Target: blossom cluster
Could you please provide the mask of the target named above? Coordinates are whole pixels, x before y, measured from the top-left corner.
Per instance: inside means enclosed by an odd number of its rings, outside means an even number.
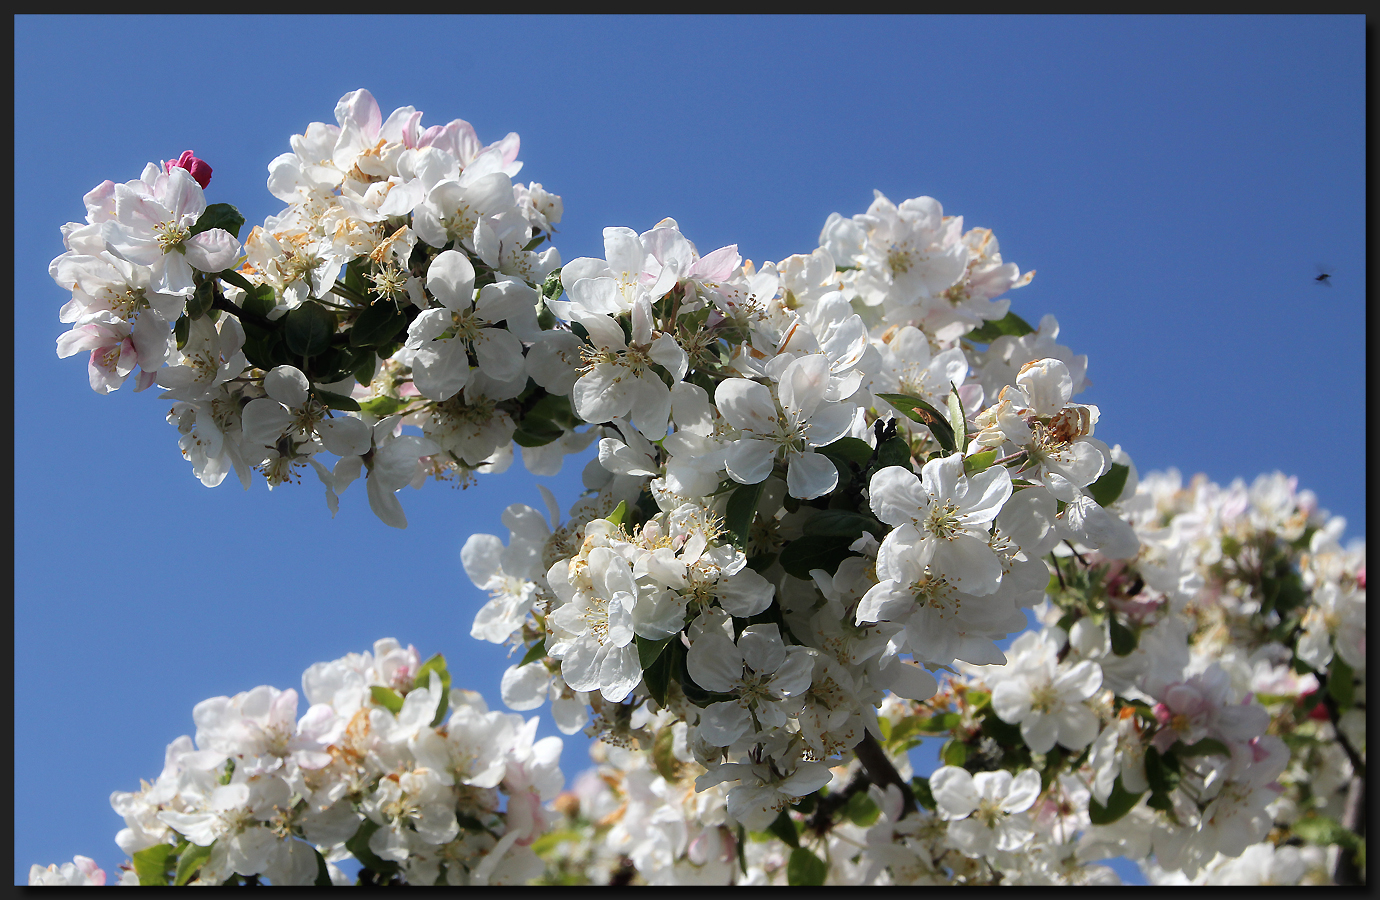
[[[1102,411],[1073,399],[1088,385],[1087,360],[1060,344],[1053,316],[1030,327],[1004,295],[1032,278],[1002,258],[996,238],[925,196],[894,203],[879,192],[863,214],[828,216],[814,250],[757,266],[731,244],[703,254],[670,217],[645,230],[604,228],[604,257],[563,261],[548,242],[563,206],[538,184],[516,185],[518,136],[483,146],[465,121],[426,128],[410,106],[386,117],[362,89],[340,99],[334,125],[312,123],[270,167],[269,190],[289,206],[237,242],[242,219],[231,205],[204,203],[209,166],[188,153],[128,184],[97,187],[50,271],[71,296],[60,354],[89,349],[92,386],[113,391],[138,363],[137,390],[158,382],[195,473],[208,485],[258,469],[272,488],[312,467],[334,513],[341,492],[363,475],[371,508],[387,525],[406,526],[397,490],[507,469],[517,448],[530,472],[556,474],[565,456],[598,446],[582,475],[585,492],[565,514],[547,491],[544,512],[516,503],[502,515],[510,536],[473,535],[460,554],[467,574],[488,595],[470,634],[522,652],[501,680],[503,702],[525,712],[550,700],[558,728],[602,738],[606,773],[558,806],[572,840],[539,838],[564,866],[544,878],[765,883],[1054,883],[1111,880],[1100,859],[1124,854],[1189,879],[1263,841],[1282,814],[1281,788],[1315,833],[1339,786],[1312,780],[1340,745],[1359,774],[1364,742],[1364,552],[1337,548],[1339,529],[1282,480],[1184,493],[1169,475],[1139,481],[1129,453],[1094,436]],[[403,683],[349,680],[349,712],[306,714],[301,753],[318,753],[360,709],[391,748],[373,768],[350,756],[351,834],[318,842],[291,816],[327,815],[308,774],[266,799],[203,796],[152,817],[197,847],[218,847],[199,877],[305,878],[313,842],[326,869],[343,845],[374,872],[425,883],[519,872],[545,813],[510,800],[501,827],[471,812],[494,848],[438,810],[472,799],[519,776],[452,772],[436,732],[446,702],[488,724],[486,707],[414,661]],[[923,734],[950,733],[938,772],[912,780],[904,754]],[[190,818],[234,801],[263,823],[231,839]],[[174,778],[218,753],[235,755],[207,729],[208,744],[169,761]],[[464,760],[539,753],[516,718],[513,747]],[[313,773],[293,743],[272,769]],[[1288,736],[1312,754],[1295,773]],[[1035,614],[1045,626],[1002,648]],[[1311,719],[1326,690],[1328,723]],[[1317,698],[1299,722],[1297,697]]]
[[[302,676],[302,693],[310,707],[298,718],[298,691],[264,686],[230,697],[209,698],[194,707],[195,737],[181,736],[168,745],[162,773],[137,791],[112,793],[111,805],[126,821],[115,842],[133,860],[122,868],[119,884],[230,884],[321,885],[354,883],[338,864],[354,860],[362,883],[451,884],[523,884],[544,869],[530,846],[547,828],[550,815],[543,807],[562,787],[559,738],[534,739],[538,720],[490,710],[476,692],[453,687],[442,655],[423,661],[414,647],[383,638],[369,651],[310,666]],[[104,884],[105,874],[82,856],[61,868],[35,866],[29,883]]]

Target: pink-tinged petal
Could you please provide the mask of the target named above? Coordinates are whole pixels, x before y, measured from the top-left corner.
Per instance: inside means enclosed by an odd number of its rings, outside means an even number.
[[[727,280],[742,260],[738,250],[738,246],[734,244],[719,248],[697,260],[688,272],[688,277],[701,281],[720,282]]]
[[[470,309],[474,301],[473,292],[476,271],[466,254],[453,250],[441,252],[431,263],[427,272],[427,288],[435,298],[452,311],[462,311]]]
[[[349,122],[355,124],[365,136],[372,138],[378,136],[382,123],[382,115],[376,100],[367,89],[359,89],[343,96],[334,108],[337,121],[342,128]]]
[[[183,227],[188,227],[196,222],[206,209],[205,197],[201,187],[186,169],[174,167],[166,175],[166,180],[162,185],[162,192],[156,192],[163,208],[167,210],[173,223]]]
[[[807,452],[803,454],[791,457],[788,463],[787,485],[790,495],[799,499],[812,499],[823,496],[834,490],[838,482],[838,470],[831,459],[818,453]]]

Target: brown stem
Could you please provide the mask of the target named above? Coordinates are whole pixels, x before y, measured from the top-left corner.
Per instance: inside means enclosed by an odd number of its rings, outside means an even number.
[[[815,810],[807,824],[808,829],[818,834],[826,833],[833,825],[833,814],[847,803],[853,795],[865,789],[871,783],[865,772],[859,771],[843,790],[818,799]]]
[[[1364,778],[1354,776],[1349,785],[1341,822],[1342,826],[1364,838],[1365,825],[1364,814],[1366,803],[1366,791]],[[1356,861],[1356,854],[1349,847],[1340,847],[1332,874],[1334,883],[1338,885],[1357,885],[1366,883]]]

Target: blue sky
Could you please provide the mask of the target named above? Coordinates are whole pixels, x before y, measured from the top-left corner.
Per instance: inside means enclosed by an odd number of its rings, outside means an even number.
[[[1280,468],[1349,521],[1348,536],[1365,534],[1364,239],[1364,18],[1244,18],[220,18],[20,17],[15,20],[15,872],[88,854],[115,877],[119,821],[107,798],[159,773],[166,743],[191,730],[195,702],[265,684],[299,688],[303,669],[390,636],[450,658],[457,682],[496,699],[505,651],[467,637],[482,597],[460,569],[459,548],[470,532],[499,533],[503,505],[540,502],[534,479],[518,467],[461,492],[433,485],[401,494],[412,527],[395,532],[372,517],[362,487],[347,491],[333,520],[318,485],[204,489],[181,457],[156,391],[94,395],[80,359],[57,360],[58,310],[67,298],[45,271],[61,248],[59,225],[82,217],[81,195],[103,180],[135,179],[144,164],[192,149],[215,168],[207,200],[236,203],[252,225],[282,206],[265,189],[266,167],[310,121],[328,121],[340,95],[367,86],[385,112],[412,104],[430,125],[466,118],[485,142],[520,133],[522,174],[565,198],[557,245],[566,259],[602,253],[601,228],[619,224],[643,230],[670,215],[703,252],[731,243],[758,263],[813,249],[826,216],[864,212],[877,188],[895,201],[925,194],[997,235],[1005,258],[1039,274],[1012,297],[1014,311],[1033,323],[1052,312],[1062,324],[1060,341],[1089,356],[1091,387],[1079,400],[1101,406],[1098,436],[1129,451],[1142,471],[1173,466],[1223,482]],[[547,483],[566,505],[579,493],[577,459]],[[572,739],[562,763],[569,777],[585,766],[584,739]],[[1332,287],[1314,285],[1317,262],[1333,267]]]

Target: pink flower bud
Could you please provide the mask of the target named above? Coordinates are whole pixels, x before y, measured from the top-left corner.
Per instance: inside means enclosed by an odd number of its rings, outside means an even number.
[[[193,155],[193,151],[187,150],[175,161],[168,161],[164,163],[165,171],[170,172],[172,167],[177,167],[185,169],[190,173],[195,181],[204,189],[208,186],[212,174],[212,170],[209,164]]]

